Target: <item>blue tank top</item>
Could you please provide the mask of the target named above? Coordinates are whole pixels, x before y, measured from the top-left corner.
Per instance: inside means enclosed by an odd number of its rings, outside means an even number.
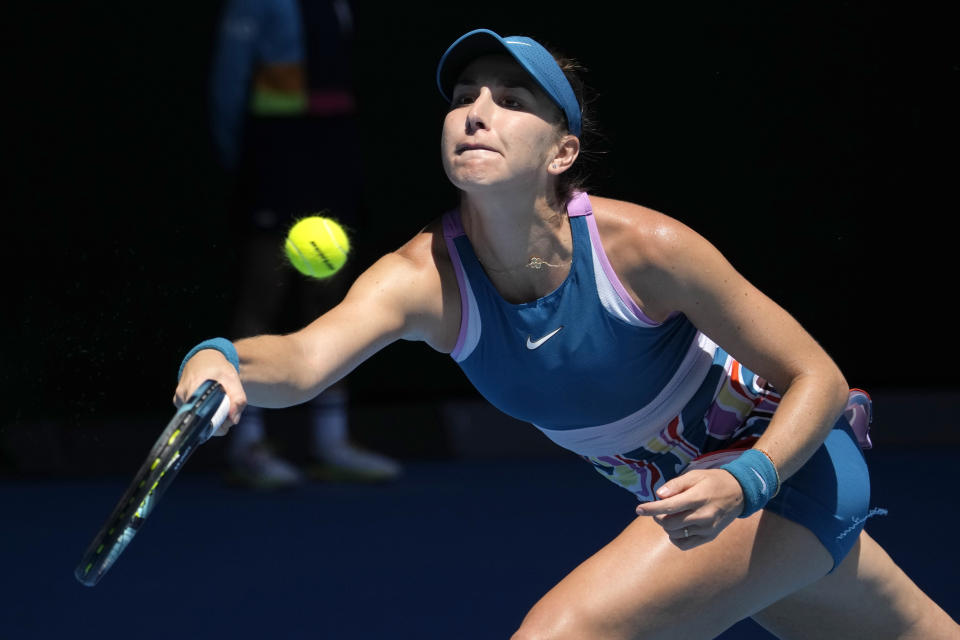
[[[587,194],[579,193],[568,206],[574,254],[568,276],[558,288],[540,299],[516,305],[504,300],[488,278],[462,228],[457,209],[444,215],[444,234],[459,282],[462,304],[461,332],[452,355],[477,390],[497,408],[516,418],[533,423],[545,431],[575,429],[612,423],[647,409],[655,412],[665,393],[687,395],[702,381],[702,375],[687,376],[701,335],[683,314],[676,314],[661,324],[650,321],[626,294],[604,255]]]

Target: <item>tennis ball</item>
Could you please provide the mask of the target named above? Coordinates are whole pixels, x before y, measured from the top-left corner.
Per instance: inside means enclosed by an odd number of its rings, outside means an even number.
[[[346,261],[350,248],[349,240],[343,228],[333,219],[321,216],[310,216],[299,220],[290,228],[285,243],[285,252],[292,265],[302,274],[319,279],[330,277],[338,271]]]

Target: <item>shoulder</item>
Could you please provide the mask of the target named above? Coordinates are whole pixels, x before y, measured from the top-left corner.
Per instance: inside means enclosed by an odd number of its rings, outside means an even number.
[[[400,247],[383,258],[395,272],[395,278],[408,279],[412,283],[418,283],[422,285],[439,285],[446,274],[452,267],[444,238],[440,219],[436,219],[426,226]]]
[[[400,316],[403,328],[401,338],[425,341],[439,351],[451,351],[459,325],[459,294],[455,276],[443,237],[440,219],[430,223],[399,248],[383,256],[360,276],[349,295],[368,299],[374,295],[380,303],[396,310]]]
[[[696,243],[703,239],[694,230],[678,220],[662,212],[641,205],[619,200],[590,196],[599,233],[609,258],[618,258],[639,264],[653,265],[666,259],[676,250],[682,249],[685,244]]]
[[[640,205],[624,201],[590,196],[602,245],[610,263],[627,291],[650,318],[662,320],[678,309],[671,293],[700,266],[715,258],[716,251],[708,241],[684,223],[662,212]]]

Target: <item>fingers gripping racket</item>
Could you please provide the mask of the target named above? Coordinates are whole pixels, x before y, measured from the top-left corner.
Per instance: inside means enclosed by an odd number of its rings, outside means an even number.
[[[205,442],[222,424],[229,410],[229,400],[219,383],[207,379],[178,410],[155,443],[149,455],[103,526],[88,547],[75,571],[76,578],[86,586],[95,586],[131,541],[187,459],[199,445]]]

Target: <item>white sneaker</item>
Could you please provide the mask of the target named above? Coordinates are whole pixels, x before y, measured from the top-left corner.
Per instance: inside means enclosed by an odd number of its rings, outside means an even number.
[[[311,469],[311,475],[319,479],[335,481],[378,482],[391,481],[400,476],[402,471],[400,464],[386,456],[359,448],[349,443],[342,443],[328,447],[318,454],[316,463]]]
[[[274,455],[269,448],[261,444],[255,444],[247,449],[244,453],[232,460],[230,478],[232,482],[251,488],[264,490],[286,488],[301,484],[304,480],[304,474],[292,464]]]

